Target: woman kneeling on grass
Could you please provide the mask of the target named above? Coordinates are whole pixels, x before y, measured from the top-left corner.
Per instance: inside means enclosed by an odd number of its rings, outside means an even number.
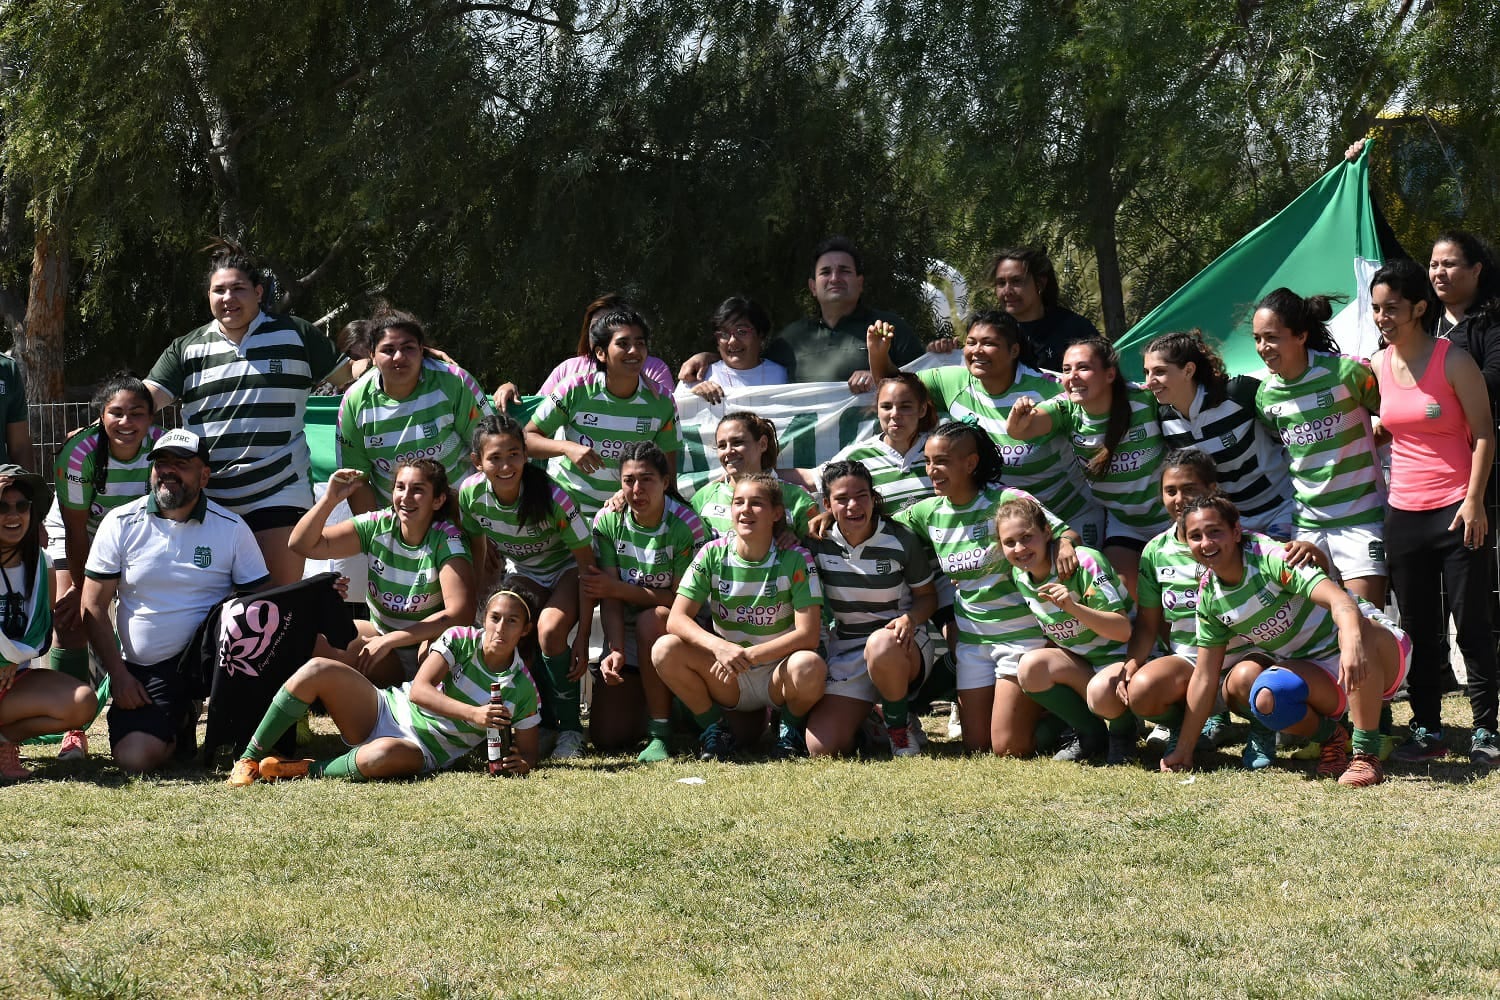
[[[594,534],[598,563],[583,574],[583,589],[590,599],[599,602],[607,650],[598,667],[602,684],[595,687],[590,716],[590,735],[597,750],[614,751],[639,742],[645,720],[647,744],[636,759],[643,763],[660,762],[670,755],[672,695],[652,666],[652,649],[667,633],[668,614],[679,582],[705,540],[702,522],[693,515],[690,523],[675,512],[692,513],[682,504],[667,505],[671,467],[665,453],[651,441],[627,444],[619,456],[624,510],[616,511],[607,506],[594,518]],[[644,699],[647,719],[641,720],[640,703]]]
[[[1352,786],[1369,786],[1385,780],[1379,755],[1381,704],[1392,697],[1405,677],[1411,646],[1405,634],[1371,605],[1362,605],[1320,571],[1310,566],[1292,566],[1282,557],[1283,544],[1261,535],[1242,532],[1236,507],[1226,497],[1213,493],[1187,503],[1182,528],[1194,558],[1207,570],[1202,577],[1198,610],[1197,661],[1188,689],[1185,731],[1193,733],[1212,709],[1228,642],[1241,635],[1275,662],[1269,668],[1247,658],[1231,668],[1223,679],[1224,700],[1235,710],[1251,714],[1272,731],[1312,738],[1323,746],[1315,774]],[[1164,771],[1186,770],[1192,764],[1193,745],[1181,743],[1160,762]],[[1354,726],[1352,761],[1350,736],[1340,718],[1347,707]]]
[[[1130,632],[1129,597],[1109,563],[1099,551],[1086,547],[1075,548],[1077,567],[1065,573],[1057,565],[1057,542],[1053,539],[1044,509],[1032,498],[1016,498],[1000,504],[995,515],[995,532],[1010,567],[1012,580],[1049,642],[1045,647],[1027,652],[1020,659],[1018,673],[1020,686],[1027,696],[1069,724],[1075,735],[1053,758],[1057,760],[1081,762],[1094,755],[1105,743],[1106,723],[1090,712],[1084,697],[1095,672],[1120,659]],[[1108,723],[1108,764],[1124,764],[1134,755],[1136,733],[1134,716],[1127,713]]]
[[[858,461],[834,461],[822,468],[823,498],[833,515],[834,525],[825,536],[808,540],[832,617],[828,641],[828,678],[824,695],[808,717],[808,749],[813,756],[849,752],[857,733],[876,702],[881,704],[894,756],[911,756],[921,751],[915,735],[908,729],[908,694],[932,667],[932,649],[925,625],[938,605],[931,556],[911,529],[886,517],[869,471]]]
[[[766,472],[739,477],[731,501],[732,534],[708,543],[698,553],[683,578],[668,619],[668,634],[653,647],[652,660],[661,678],[704,728],[699,759],[730,760],[736,749],[736,739],[722,718],[723,710],[759,710],[773,705],[781,709],[782,723],[776,750],[777,757],[806,756],[804,721],[824,692],[828,666],[815,651],[819,642],[822,596],[816,570],[805,549],[781,549],[774,543],[786,516],[779,480]],[[709,601],[714,632],[706,629],[694,620],[705,603]]]
[[[514,734],[510,754],[501,764],[509,775],[525,775],[535,766],[539,753],[538,692],[515,647],[533,627],[534,611],[522,593],[503,584],[484,601],[483,627],[451,627],[433,644],[413,681],[396,689],[378,690],[362,673],[334,660],[314,657],[281,687],[228,779],[228,785],[241,788],[259,779],[270,781],[304,777],[340,777],[355,780],[404,777],[447,768],[484,740],[487,728],[511,725]],[[280,760],[265,751],[305,715],[315,700],[321,700],[350,750],[327,760]],[[501,684],[500,697],[494,698],[492,684]]]

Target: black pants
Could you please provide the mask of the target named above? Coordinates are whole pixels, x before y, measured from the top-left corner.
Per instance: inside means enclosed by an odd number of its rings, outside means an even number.
[[[1476,727],[1496,732],[1497,700],[1496,646],[1491,632],[1488,559],[1493,558],[1491,539],[1472,550],[1464,548],[1462,530],[1448,530],[1461,504],[1457,503],[1437,510],[1414,512],[1387,508],[1384,539],[1392,587],[1403,624],[1414,646],[1407,682],[1414,726],[1440,730],[1441,680],[1445,662],[1439,657],[1447,625],[1443,612],[1443,592],[1456,624],[1456,639],[1467,669],[1467,690]]]

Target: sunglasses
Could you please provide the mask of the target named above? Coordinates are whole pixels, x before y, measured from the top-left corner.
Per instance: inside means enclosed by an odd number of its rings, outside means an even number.
[[[31,509],[32,505],[32,501],[28,499],[23,499],[13,503],[0,500],[0,514],[25,513]]]

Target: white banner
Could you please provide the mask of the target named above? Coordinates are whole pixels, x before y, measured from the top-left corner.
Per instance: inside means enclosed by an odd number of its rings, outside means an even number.
[[[774,422],[781,451],[775,463],[778,468],[819,468],[845,446],[857,440],[876,435],[875,392],[852,395],[845,383],[803,383],[725,390],[723,402],[711,405],[681,385],[675,395],[684,447],[679,463],[679,484],[686,496],[720,473],[714,441],[718,422],[730,412],[748,410]],[[962,363],[960,351],[938,355],[926,354],[905,368],[915,370]]]

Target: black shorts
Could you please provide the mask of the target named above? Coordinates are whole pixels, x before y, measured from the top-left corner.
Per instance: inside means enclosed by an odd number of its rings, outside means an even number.
[[[178,671],[178,657],[148,665],[126,664],[129,671],[146,689],[151,703],[141,708],[125,709],[112,703],[107,716],[110,741],[113,746],[130,733],[143,732],[167,743],[174,742],[183,724],[192,701],[189,696],[185,681]]]
[[[304,507],[280,506],[257,509],[243,514],[242,518],[254,533],[272,529],[294,527],[307,511]]]
[[[1143,552],[1146,542],[1129,536],[1110,536],[1105,539],[1102,549],[1116,547],[1139,553]]]

